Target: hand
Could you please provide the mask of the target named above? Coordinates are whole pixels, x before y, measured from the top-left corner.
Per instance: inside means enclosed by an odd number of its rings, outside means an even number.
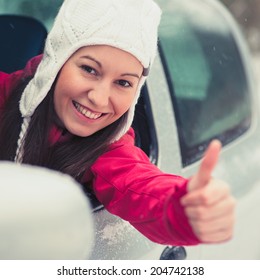
[[[218,159],[221,149],[221,143],[217,140],[213,140],[210,144],[205,154],[198,171],[191,179],[188,184],[188,193],[181,199],[181,203],[185,209],[185,212],[192,228],[197,237],[204,243],[217,243],[225,241],[231,238],[233,234],[235,210],[235,200],[230,193],[229,186],[223,182],[212,178],[211,174],[218,161]]]

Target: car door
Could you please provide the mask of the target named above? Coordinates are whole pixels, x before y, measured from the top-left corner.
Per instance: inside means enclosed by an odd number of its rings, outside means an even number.
[[[233,239],[224,244],[209,246],[186,247],[188,259],[256,259],[260,257],[260,243],[258,237],[260,233],[260,224],[257,217],[260,210],[260,181],[259,170],[260,156],[258,118],[258,92],[251,67],[251,62],[245,42],[236,24],[225,8],[218,1],[195,0],[191,2],[187,0],[179,1],[172,0],[168,1],[158,1],[164,12],[160,29],[159,48],[159,54],[148,81],[149,94],[154,116],[158,146],[158,166],[168,172],[176,173],[188,177],[196,172],[201,158],[207,146],[212,139],[217,138],[223,143],[223,149],[219,163],[213,175],[230,183],[232,193],[237,199],[236,227]]]

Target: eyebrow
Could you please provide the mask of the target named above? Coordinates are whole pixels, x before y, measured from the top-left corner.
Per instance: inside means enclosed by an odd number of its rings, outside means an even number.
[[[101,69],[102,67],[102,65],[99,61],[92,57],[88,55],[83,56],[80,58],[83,58],[91,60],[97,64]],[[122,77],[125,76],[132,76],[137,78],[140,79],[140,76],[138,74],[134,73],[125,73],[121,75]]]
[[[102,64],[94,58],[88,55],[83,56],[80,58],[83,58],[91,60],[97,64],[100,68],[102,68]]]

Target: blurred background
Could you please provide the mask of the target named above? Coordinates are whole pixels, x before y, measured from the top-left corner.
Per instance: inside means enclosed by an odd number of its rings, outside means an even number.
[[[260,71],[260,0],[218,0],[221,2],[229,9],[240,26],[248,43],[252,56],[254,63],[259,70],[256,70],[258,74]],[[35,1],[29,0],[15,0],[11,1],[7,0],[0,0],[0,13],[15,13],[27,15],[34,15],[38,19],[42,21],[48,29],[52,26],[52,21],[58,10],[63,0],[39,0]]]
[[[250,46],[250,48],[253,53],[260,52],[260,0],[219,0],[229,9],[239,23]],[[17,12],[23,14],[34,14],[36,18],[43,20],[47,26],[48,29],[52,23],[52,19],[57,12],[58,8],[64,0],[39,0],[35,1],[29,0],[15,0],[11,1],[7,0],[0,0],[0,13]],[[50,6],[52,8],[50,11]]]
[[[239,23],[246,38],[253,54],[260,53],[260,0],[220,0],[231,12],[237,21]]]

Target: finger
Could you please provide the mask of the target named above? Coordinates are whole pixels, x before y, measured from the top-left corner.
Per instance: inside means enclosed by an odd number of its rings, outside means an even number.
[[[218,161],[219,155],[221,151],[221,146],[222,148],[221,142],[218,140],[213,140],[209,145],[209,146],[206,151],[201,163],[199,169],[197,173],[191,180],[189,184],[189,190],[193,190],[196,189],[201,188],[207,185],[211,178],[211,175]]]
[[[224,182],[219,180],[211,179],[208,184],[208,188],[203,188],[192,190],[194,191],[189,192],[181,198],[181,202],[182,206],[186,207],[187,206],[209,206],[216,203],[221,200],[222,200],[226,197],[230,196],[230,189],[228,185]]]
[[[194,220],[190,220],[190,223],[192,227],[197,233],[204,234],[210,234],[215,233],[221,231],[227,230],[228,231],[234,227],[235,222],[235,218],[233,213],[231,213],[231,214],[220,217],[216,219],[213,219],[209,221]]]
[[[234,232],[234,229],[230,229],[228,230],[223,230],[211,233],[203,234],[197,233],[195,232],[196,235],[202,243],[209,244],[216,244],[226,242],[230,240],[233,236]]]
[[[232,213],[233,214],[234,213],[236,201],[233,197],[229,197],[226,199],[222,200],[218,203],[212,207],[198,206],[189,206],[185,208],[185,213],[189,220],[199,220],[204,222],[209,221],[223,217],[225,217],[230,214]]]
[[[197,235],[200,240],[204,242],[209,243],[221,242],[231,238],[233,234],[234,229],[235,219],[234,215],[230,215],[223,218],[218,219],[210,222],[200,222],[192,220],[190,222],[191,225],[195,234]]]

